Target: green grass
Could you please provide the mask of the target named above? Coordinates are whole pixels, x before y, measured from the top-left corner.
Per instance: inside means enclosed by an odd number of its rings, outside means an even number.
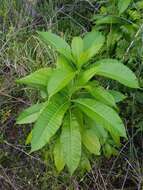
[[[122,142],[122,147],[117,157],[113,157],[109,159],[101,158],[96,160],[92,159],[93,167],[91,172],[83,174],[78,171],[73,177],[69,177],[68,173],[66,170],[59,175],[56,171],[52,163],[53,159],[50,152],[50,146],[29,156],[29,147],[25,146],[25,139],[32,126],[17,126],[15,122],[17,115],[24,107],[37,101],[38,94],[34,91],[23,86],[21,89],[15,82],[15,80],[44,66],[49,66],[54,63],[56,55],[52,50],[47,47],[37,38],[36,30],[46,30],[50,29],[60,35],[65,35],[68,40],[71,40],[71,36],[81,35],[92,28],[90,20],[92,13],[97,13],[100,3],[83,1],[80,2],[75,0],[71,1],[62,0],[48,1],[44,0],[39,6],[35,6],[36,16],[33,16],[24,10],[22,1],[18,0],[0,0],[0,153],[0,188],[3,190],[9,190],[14,189],[21,190],[25,189],[30,190],[61,190],[65,189],[70,190],[96,190],[125,189],[133,190],[137,189],[139,190],[143,188],[143,126],[143,94],[142,90],[138,92],[134,91],[129,92],[121,86],[114,83],[109,83],[109,87],[114,85],[114,89],[119,89],[127,94],[128,98],[124,103],[120,105],[121,114],[125,120],[124,122],[128,131],[128,140]],[[143,85],[143,57],[142,56],[134,57],[125,63],[136,72],[142,87]],[[138,43],[134,43],[134,47],[138,47]],[[132,38],[130,43],[134,40],[138,38]],[[139,49],[143,48],[143,44],[141,44]],[[142,30],[139,36],[142,37]],[[129,53],[130,57],[134,54]],[[141,26],[141,19],[139,23]],[[134,51],[135,55],[137,50]]]

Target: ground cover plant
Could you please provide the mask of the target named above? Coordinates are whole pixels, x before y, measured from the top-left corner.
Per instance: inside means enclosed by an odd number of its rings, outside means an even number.
[[[28,137],[28,143],[31,142],[31,152],[41,149],[45,144],[49,142],[54,135],[56,139],[54,150],[54,158],[56,167],[60,172],[66,164],[71,174],[76,170],[82,157],[89,163],[85,148],[91,153],[96,155],[100,155],[100,151],[101,145],[103,145],[105,155],[109,156],[116,151],[115,147],[120,145],[120,137],[124,137],[127,138],[125,129],[122,121],[117,113],[118,108],[117,108],[115,99],[110,92],[105,89],[95,80],[90,80],[95,76],[101,76],[110,78],[132,88],[139,88],[137,78],[131,70],[117,60],[113,59],[103,59],[91,64],[90,59],[98,52],[104,43],[104,37],[98,31],[93,31],[86,34],[83,39],[80,37],[74,37],[70,47],[66,41],[51,32],[38,32],[42,40],[49,45],[50,43],[59,53],[55,68],[43,68],[19,80],[18,83],[26,84],[40,89],[45,96],[45,103],[36,104],[22,112],[17,121],[18,124],[37,122]],[[112,138],[108,137],[109,134]]]

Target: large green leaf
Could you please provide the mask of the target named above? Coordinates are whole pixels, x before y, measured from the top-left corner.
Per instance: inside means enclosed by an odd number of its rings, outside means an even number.
[[[64,157],[61,145],[60,139],[58,139],[55,145],[53,155],[54,153],[54,159],[55,165],[58,171],[58,172],[62,171],[65,165]]]
[[[50,68],[42,68],[31,74],[18,80],[17,79],[17,83],[20,83],[28,85],[33,87],[38,88],[42,90],[45,90],[47,86],[48,82],[49,79],[52,73],[52,69]]]
[[[66,164],[67,165],[69,170],[71,174],[72,175],[75,170],[78,166],[80,161],[81,155],[81,137],[79,129],[79,127],[78,123],[73,115],[72,116],[68,115],[67,116],[64,121],[63,127],[62,128],[61,141],[64,157]]]
[[[99,140],[97,136],[92,128],[90,129],[85,129],[83,133],[82,140],[82,141],[85,146],[89,151],[90,152],[96,155],[100,155],[100,148],[101,148]]]
[[[31,145],[32,149],[31,150],[32,152],[37,150],[41,148],[47,143],[49,142],[50,138],[54,135],[61,125],[62,123],[63,117],[69,106],[69,103],[59,95],[56,95],[58,96],[52,98],[47,104],[41,113],[32,131],[32,138]]]
[[[123,122],[122,121],[116,112],[111,108],[104,104],[93,99],[85,98],[80,98],[82,99],[78,99],[74,100],[74,101],[81,110],[89,117],[95,121],[99,124],[101,125],[108,130],[111,134],[113,136],[118,134],[118,136],[126,137],[126,133]]]
[[[72,41],[72,45],[71,43],[72,48],[72,52],[75,59],[77,66],[78,64],[80,60],[81,59],[79,59],[81,54],[83,51],[83,41],[81,37],[74,37]]]
[[[48,92],[50,96],[52,96],[58,92],[63,88],[74,78],[75,74],[76,73],[72,71],[67,69],[59,69],[55,70],[49,81],[48,86]]]
[[[114,99],[112,95],[106,90],[101,86],[99,85],[94,84],[94,82],[90,82],[88,87],[87,88],[87,89],[94,98],[95,96],[95,99],[100,101],[107,105],[108,105],[115,108],[117,107]]]
[[[119,14],[122,14],[128,7],[131,2],[131,0],[118,0],[118,6]]]
[[[31,123],[35,122],[38,118],[40,114],[46,103],[39,103],[41,104],[37,104],[33,105],[30,107],[26,109],[22,112],[21,113],[17,119],[17,122],[15,123],[20,124],[24,124]]]
[[[112,79],[116,80],[125,85],[132,88],[137,88],[139,87],[138,82],[138,81],[135,75],[129,68],[118,61],[113,59],[104,59],[96,63],[97,65],[96,71],[96,75],[99,75],[111,78]]]
[[[96,31],[92,31],[92,32],[87,33],[83,39],[84,49],[83,53],[80,56],[80,64],[86,63],[88,61],[95,55],[96,55],[101,48],[104,43],[105,38],[104,37],[100,32]]]
[[[97,62],[90,68],[85,71],[81,76],[79,80],[80,83],[85,83],[89,80],[95,75],[97,75],[107,77],[117,81],[129,87],[134,88],[139,88],[138,80],[137,79],[135,75],[128,67],[116,60],[112,59],[104,59]]]
[[[41,32],[39,31],[38,33],[40,38],[48,45],[52,45],[57,51],[63,55],[68,59],[72,60],[71,49],[68,43],[63,39],[57,35],[50,32]]]

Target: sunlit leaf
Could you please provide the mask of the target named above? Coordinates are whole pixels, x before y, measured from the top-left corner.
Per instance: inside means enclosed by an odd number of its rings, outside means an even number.
[[[79,125],[74,116],[67,115],[67,116],[64,121],[63,128],[62,126],[61,142],[64,155],[64,157],[66,164],[67,165],[69,170],[71,174],[71,176],[77,167],[78,167],[81,156],[81,137],[78,124]]]
[[[69,103],[66,101],[60,96],[56,96],[48,102],[44,109],[42,111],[32,131],[31,152],[35,151],[41,148],[46,144],[48,143],[50,139],[57,131],[60,127],[61,126],[63,117],[69,106]]]
[[[40,69],[29,75],[22,78],[18,80],[17,79],[17,83],[24,84],[31,86],[35,88],[38,88],[42,90],[45,90],[47,86],[49,79],[52,73],[52,69],[50,68],[44,68]]]
[[[48,45],[52,45],[57,51],[63,55],[68,59],[72,60],[71,49],[68,43],[62,38],[57,35],[50,32],[42,32],[38,31],[39,37]]]
[[[77,67],[78,65],[78,64],[80,61],[80,56],[83,51],[83,41],[81,37],[74,37],[72,41],[72,45],[71,43],[72,48],[72,52],[76,62]]]
[[[104,43],[104,39],[105,40],[103,35],[99,32],[97,31],[93,31],[88,33],[87,33],[83,39],[84,50],[82,54],[80,56],[80,63],[81,65],[87,62],[94,56],[98,53]]]
[[[79,80],[80,83],[86,83],[88,81],[95,75],[103,76],[111,79],[116,80],[121,83],[125,85],[126,86],[133,88],[139,88],[138,80],[137,79],[135,75],[128,67],[121,63],[117,60],[111,59],[104,59],[95,63],[93,66],[82,73]]]

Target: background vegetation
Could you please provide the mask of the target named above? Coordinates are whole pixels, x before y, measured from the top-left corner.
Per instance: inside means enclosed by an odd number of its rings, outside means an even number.
[[[37,30],[51,30],[70,41],[72,36],[81,35],[94,28],[100,30],[106,37],[106,43],[98,55],[98,59],[106,57],[116,58],[122,61],[134,71],[140,82],[140,86],[143,87],[143,2],[139,0],[132,0],[129,6],[124,12],[120,12],[116,0],[107,0],[103,1],[89,0],[52,0],[0,0],[0,109],[0,189],[5,190],[15,189],[20,190],[26,189],[27,190],[44,190],[48,189],[55,190],[61,190],[65,189],[70,190],[76,190],[81,189],[86,190],[91,189],[95,190],[126,189],[141,190],[143,186],[143,114],[142,110],[143,106],[143,94],[142,90],[132,90],[122,86],[114,82],[105,81],[106,87],[112,87],[124,93],[127,97],[125,101],[119,105],[122,118],[125,118],[124,122],[128,133],[128,140],[122,142],[122,147],[117,156],[118,157],[92,159],[93,167],[90,172],[83,175],[78,170],[72,178],[65,170],[59,175],[56,171],[52,162],[53,159],[50,152],[50,147],[46,147],[42,150],[31,155],[27,153],[29,149],[25,144],[25,139],[32,126],[18,126],[14,123],[19,112],[29,105],[36,102],[39,95],[32,90],[16,85],[15,80],[44,66],[50,66],[55,60],[56,54],[38,39],[36,33]]]

